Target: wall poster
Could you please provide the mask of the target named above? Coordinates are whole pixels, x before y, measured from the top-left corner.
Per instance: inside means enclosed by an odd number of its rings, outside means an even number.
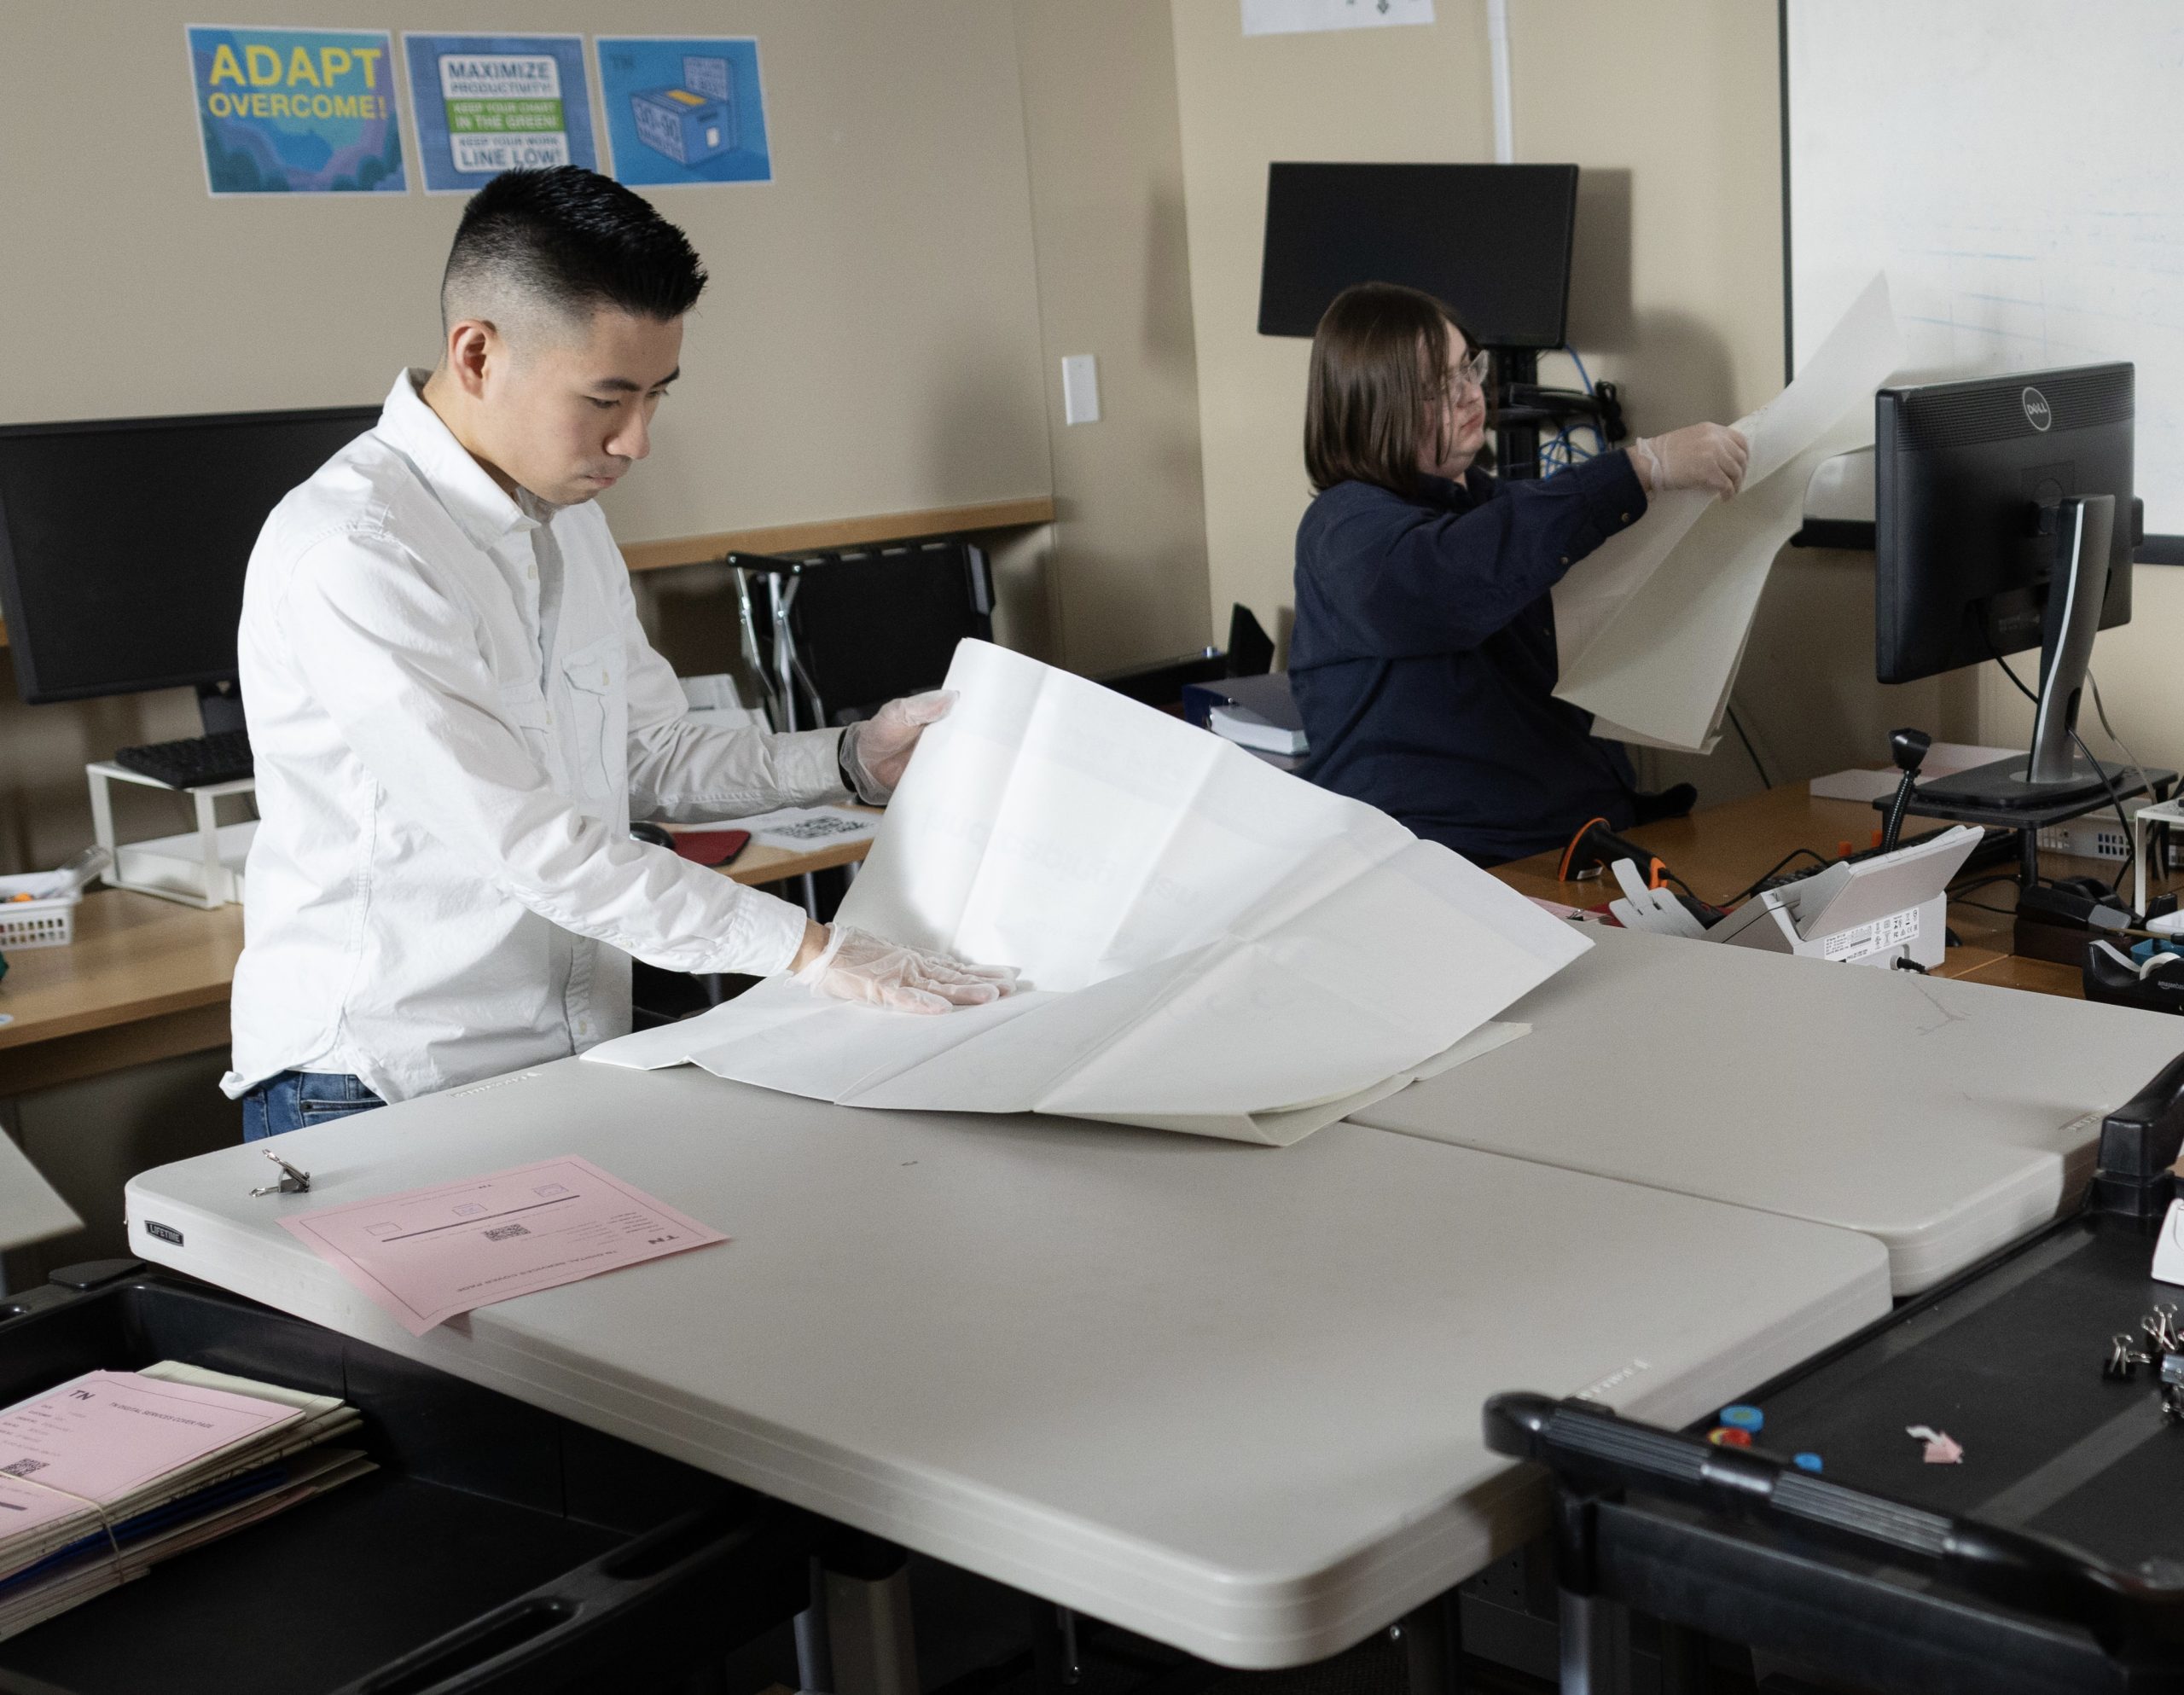
[[[772,171],[755,38],[601,38],[596,45],[612,174],[624,185],[644,186],[771,181]]]
[[[278,193],[404,193],[407,186],[395,92],[391,35],[385,32],[191,26],[187,32],[209,193],[216,196]]]
[[[420,164],[427,193],[471,193],[503,171],[571,165],[597,169],[585,56],[581,37],[421,34],[405,32],[403,38]]]

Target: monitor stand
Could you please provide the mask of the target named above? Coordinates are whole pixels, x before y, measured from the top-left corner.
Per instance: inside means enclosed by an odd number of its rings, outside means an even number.
[[[2056,556],[2043,628],[2040,690],[2030,752],[1918,786],[1910,803],[1912,811],[1941,819],[2037,827],[2143,792],[2135,768],[2117,766],[2104,775],[2076,751],[2076,725],[2107,585],[2115,513],[2112,495],[2065,497],[2054,512]],[[2145,776],[2158,789],[2174,782],[2175,772],[2147,770]]]
[[[202,732],[206,737],[229,732],[243,732],[247,728],[240,686],[234,682],[197,685],[196,692]]]

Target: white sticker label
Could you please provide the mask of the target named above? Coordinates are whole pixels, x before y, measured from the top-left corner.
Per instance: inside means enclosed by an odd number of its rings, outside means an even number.
[[[1409,25],[1431,25],[1435,21],[1434,0],[1241,0],[1242,32],[1246,37],[1282,33],[1310,32]]]
[[[1823,957],[1830,961],[1853,961],[1917,939],[1920,933],[1920,909],[1915,906],[1861,926],[1840,932],[1824,938],[1821,946]]]
[[[2155,1280],[2171,1284],[2184,1284],[2184,1200],[2173,1201],[2161,1228],[2151,1274]]]

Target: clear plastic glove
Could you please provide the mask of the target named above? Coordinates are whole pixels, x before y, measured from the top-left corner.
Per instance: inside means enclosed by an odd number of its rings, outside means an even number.
[[[1737,493],[1748,464],[1749,444],[1740,432],[1724,426],[1702,422],[1652,438],[1638,438],[1630,451],[1634,465],[1652,493],[1685,489],[1703,490],[1725,499]]]
[[[888,701],[872,718],[853,724],[846,734],[842,760],[861,799],[874,804],[884,803],[898,786],[924,729],[947,715],[956,698],[951,691],[939,690]]]
[[[831,926],[828,945],[808,964],[793,972],[793,978],[820,994],[909,1013],[942,1013],[956,1007],[988,1004],[1015,990],[1018,973],[1014,968],[970,966],[884,939],[838,922]]]

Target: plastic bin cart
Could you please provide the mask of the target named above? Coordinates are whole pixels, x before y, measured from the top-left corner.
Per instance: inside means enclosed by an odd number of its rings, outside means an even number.
[[[804,1608],[820,1521],[687,1466],[294,1319],[131,1261],[58,1273],[55,1283],[0,1301],[0,1406],[91,1369],[132,1370],[167,1358],[344,1398],[365,1417],[361,1437],[379,1470],[156,1569],[0,1645],[0,1695],[122,1695],[156,1688],[164,1695],[479,1695],[482,1692],[684,1688],[717,1669],[723,1656]]]

